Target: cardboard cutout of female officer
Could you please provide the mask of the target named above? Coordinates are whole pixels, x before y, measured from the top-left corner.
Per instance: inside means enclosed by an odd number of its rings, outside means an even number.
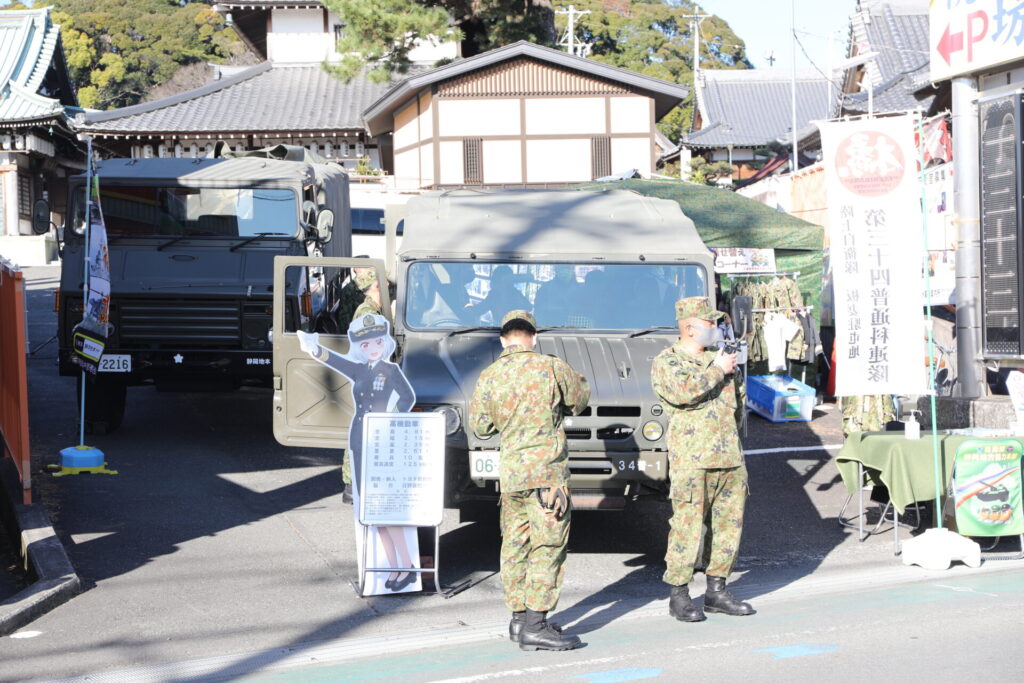
[[[348,329],[350,348],[347,354],[339,354],[320,345],[318,333],[297,332],[300,348],[321,363],[351,381],[354,413],[349,432],[349,452],[352,469],[354,509],[358,509],[359,486],[362,463],[363,416],[371,412],[409,412],[415,404],[415,393],[398,365],[389,360],[396,348],[396,342],[390,335],[390,325],[386,318],[372,313],[355,317]],[[382,548],[390,567],[418,567],[418,543],[415,529],[410,527],[372,526],[370,537],[380,539],[373,545]],[[384,575],[376,572],[368,578],[366,594],[422,590],[419,575],[409,572],[393,572],[388,574],[381,591],[378,580]],[[362,536],[359,522],[356,518],[357,543],[361,544]],[[374,566],[380,566],[373,558],[378,553],[369,553]]]

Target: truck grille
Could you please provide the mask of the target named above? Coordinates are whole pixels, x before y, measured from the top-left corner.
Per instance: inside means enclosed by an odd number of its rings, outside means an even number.
[[[121,299],[112,312],[121,344],[154,347],[200,346],[205,347],[239,347],[241,334],[241,316],[239,302],[230,300],[187,300],[165,299],[127,300]]]

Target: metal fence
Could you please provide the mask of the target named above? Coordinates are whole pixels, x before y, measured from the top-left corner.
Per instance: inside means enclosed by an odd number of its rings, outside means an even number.
[[[0,438],[2,442],[3,456],[12,458],[21,479],[23,503],[31,504],[30,455],[29,445],[26,346],[26,322],[25,295],[23,275],[17,266],[0,257]]]

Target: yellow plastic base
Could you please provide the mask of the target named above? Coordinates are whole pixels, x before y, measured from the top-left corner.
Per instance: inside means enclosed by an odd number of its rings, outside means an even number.
[[[58,466],[53,469],[53,477],[82,474],[86,473],[115,475],[119,472],[112,470],[106,468],[107,463],[105,461],[102,466],[90,467],[62,467]]]

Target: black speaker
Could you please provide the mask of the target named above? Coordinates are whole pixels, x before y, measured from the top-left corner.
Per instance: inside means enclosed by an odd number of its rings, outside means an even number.
[[[1024,152],[1022,142],[1024,94],[1017,93],[979,102],[980,134],[980,198],[983,356],[997,358],[1024,357],[1024,332],[1021,316],[1024,305],[1024,290],[1020,278],[1021,267],[1024,262]]]

